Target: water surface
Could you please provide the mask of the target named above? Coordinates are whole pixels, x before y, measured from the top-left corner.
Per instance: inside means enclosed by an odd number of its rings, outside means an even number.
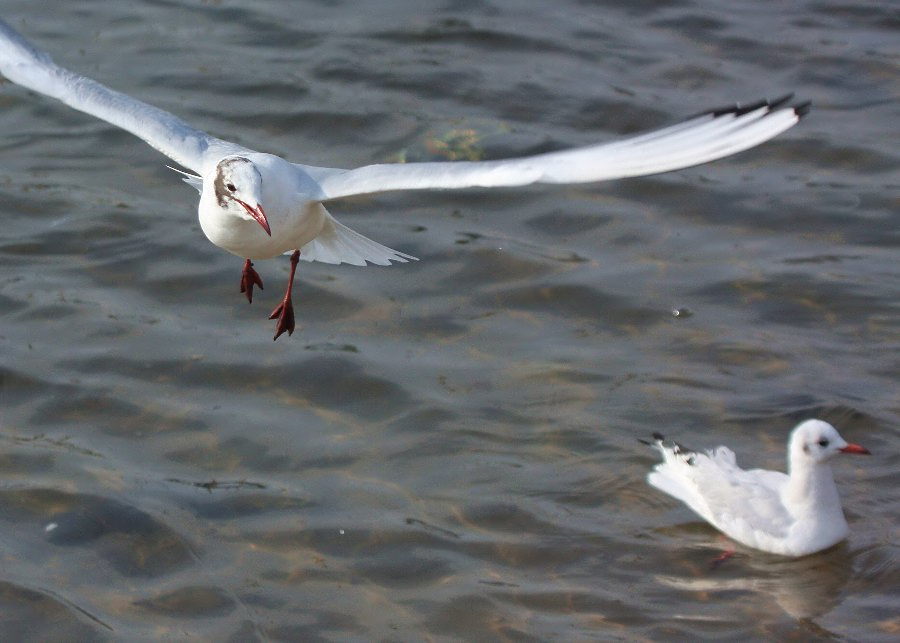
[[[0,87],[0,471],[0,631],[4,639],[407,640],[894,640],[897,634],[898,525],[898,140],[897,15],[881,2],[738,2],[436,1],[347,2],[65,3],[49,14],[30,2],[6,1],[1,14],[59,62],[168,110],[215,135],[311,164],[344,167],[394,160],[503,157],[593,142],[670,123],[705,108],[793,91],[815,104],[809,118],[773,142],[729,160],[673,174],[597,185],[389,195],[338,202],[331,210],[343,223],[422,261],[388,268],[303,264],[295,294],[299,330],[274,342],[268,315],[287,276],[287,259],[256,262],[267,288],[249,306],[238,291],[241,261],[206,242],[196,220],[196,194],[165,166],[167,159],[125,132],[7,84]],[[708,564],[728,543],[643,479],[657,457],[635,439],[662,430],[696,447],[730,444],[746,466],[783,467],[786,434],[800,419],[825,418],[876,455],[834,465],[851,529],[849,542],[815,556],[791,561],[745,550],[714,571]]]

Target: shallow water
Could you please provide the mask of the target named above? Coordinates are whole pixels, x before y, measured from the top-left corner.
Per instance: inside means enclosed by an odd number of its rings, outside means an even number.
[[[0,546],[0,631],[3,639],[434,640],[896,640],[898,621],[898,286],[898,16],[882,2],[728,3],[392,1],[377,6],[361,2],[65,3],[50,14],[30,2],[6,2],[1,14],[59,62],[166,109],[219,136],[307,163],[347,167],[389,160],[513,155],[582,144],[669,123],[708,107],[794,91],[815,104],[809,118],[779,139],[729,160],[678,173],[597,185],[386,195],[337,203],[331,211],[349,226],[422,261],[388,268],[302,264],[297,289],[298,332],[274,342],[268,314],[286,277],[287,259],[257,262],[267,287],[250,306],[237,291],[241,261],[206,242],[196,220],[196,194],[165,167],[167,160],[128,134],[9,84],[0,85],[0,348]],[[643,482],[656,455],[635,440],[659,429],[697,447],[728,443],[747,466],[783,467],[785,437],[797,420],[819,416],[876,454],[834,465],[852,533],[848,542],[819,555],[790,561],[745,550],[714,570],[709,565],[727,543],[684,508]]]

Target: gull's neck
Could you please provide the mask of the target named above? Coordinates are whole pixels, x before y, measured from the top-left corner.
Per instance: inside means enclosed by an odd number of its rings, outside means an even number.
[[[839,524],[844,522],[843,512],[831,468],[828,463],[816,463],[805,457],[790,462],[789,480],[782,493],[783,502],[795,516],[815,517]]]

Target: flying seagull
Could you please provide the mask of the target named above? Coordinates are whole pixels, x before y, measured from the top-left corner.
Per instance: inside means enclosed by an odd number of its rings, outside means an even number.
[[[654,434],[655,444],[664,458],[646,478],[651,485],[685,503],[702,518],[734,540],[752,548],[787,556],[800,557],[829,548],[847,537],[848,530],[829,462],[836,454],[870,454],[864,447],[846,442],[832,425],[820,420],[812,419],[801,423],[792,431],[788,445],[788,474],[763,469],[745,470],[738,467],[734,453],[724,445],[701,454],[676,443],[665,445],[663,435]]]
[[[184,180],[200,192],[199,222],[209,241],[244,260],[240,289],[252,303],[254,286],[264,286],[251,261],[290,253],[291,270],[285,294],[269,319],[277,319],[274,338],[295,328],[291,295],[298,259],[331,263],[390,265],[392,261],[407,262],[416,257],[383,246],[346,227],[330,215],[323,204],[344,197],[388,191],[518,186],[535,183],[581,183],[660,173],[709,162],[759,145],[795,125],[809,111],[809,102],[793,103],[790,95],[779,99],[706,111],[673,126],[602,144],[514,159],[474,162],[445,162],[371,165],[349,170],[297,164],[211,136],[171,114],[56,65],[49,55],[31,44],[4,21],[0,19],[0,71],[9,80],[117,126],[137,136],[181,166]]]

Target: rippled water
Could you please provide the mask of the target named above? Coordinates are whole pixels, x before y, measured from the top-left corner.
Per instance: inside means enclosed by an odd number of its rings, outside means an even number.
[[[587,143],[672,122],[707,107],[794,91],[815,104],[810,117],[778,140],[729,160],[669,175],[587,186],[382,196],[339,203],[331,211],[353,228],[422,260],[386,269],[302,264],[296,295],[299,331],[272,343],[273,323],[266,319],[287,274],[287,259],[256,263],[268,287],[249,306],[238,292],[240,261],[207,243],[196,222],[196,194],[164,166],[167,160],[126,133],[8,84],[0,85],[0,414],[0,631],[3,639],[408,640],[690,639],[896,640],[898,587],[898,193],[898,17],[889,2],[764,2],[429,2],[225,2],[63,3],[50,14],[32,2],[4,1],[2,15],[63,64],[167,109],[215,134],[299,161],[332,166],[456,156],[493,158]],[[747,465],[781,468],[786,432],[809,415],[824,418],[876,454],[835,465],[851,529],[850,541],[819,555],[792,561],[745,550],[714,570],[708,563],[728,544],[684,508],[644,483],[656,455],[635,440],[660,429],[698,447],[728,442]]]

